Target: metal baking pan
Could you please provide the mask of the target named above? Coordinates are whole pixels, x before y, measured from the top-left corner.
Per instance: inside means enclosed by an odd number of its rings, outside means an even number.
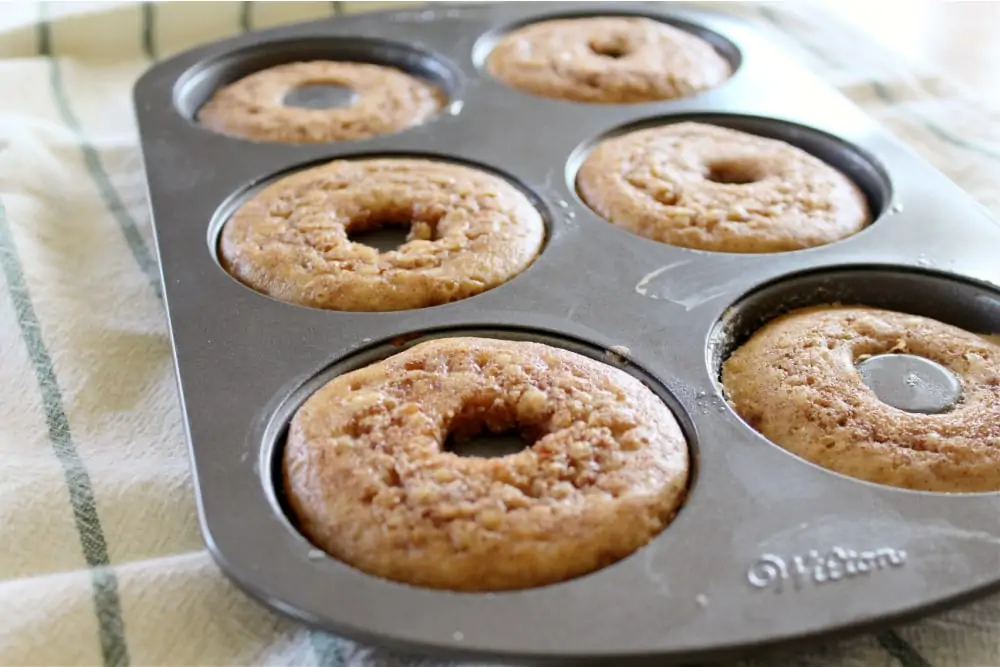
[[[790,307],[825,302],[863,303],[929,316],[979,332],[1000,332],[1000,230],[981,206],[748,25],[726,16],[667,8],[657,3],[505,3],[494,5],[448,5],[319,21],[244,35],[191,50],[152,68],[136,85],[135,100],[168,314],[205,540],[222,569],[253,598],[301,621],[361,641],[422,653],[501,662],[682,661],[737,655],[751,649],[843,634],[897,622],[986,592],[1000,585],[1000,497],[998,493],[942,495],[883,487],[850,479],[802,461],[754,433],[722,400],[716,377],[724,355],[766,319]],[[617,564],[565,583],[510,593],[462,594],[420,589],[367,576],[313,549],[285,516],[273,470],[286,422],[298,404],[326,379],[428,337],[462,332],[547,341],[602,358],[638,374],[665,396],[687,432],[697,464],[688,499],[673,523],[649,545]],[[542,255],[528,270],[501,287],[450,305],[390,313],[331,312],[285,304],[250,290],[222,271],[213,252],[218,231],[232,205],[277,175],[340,156],[427,155],[476,164],[509,176],[533,197],[547,219],[548,239]],[[762,255],[699,252],[645,240],[603,221],[578,199],[573,186],[575,170],[588,146],[621,128],[693,118],[782,139],[812,152],[848,173],[863,187],[879,217],[869,228],[845,240],[810,250]],[[592,105],[551,100],[518,92],[491,79],[479,67],[495,38],[514,25],[555,16],[634,13],[674,23],[707,37],[738,67],[734,77],[716,89],[683,100],[624,105]],[[307,145],[256,143],[212,133],[194,124],[192,114],[216,87],[267,65],[310,58],[358,59],[399,66],[440,82],[452,97],[450,109],[422,127],[365,141]]]

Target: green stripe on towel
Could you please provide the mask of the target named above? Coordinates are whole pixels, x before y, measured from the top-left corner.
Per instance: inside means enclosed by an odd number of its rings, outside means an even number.
[[[51,446],[63,469],[71,507],[83,555],[90,570],[94,604],[98,623],[100,643],[105,667],[128,667],[130,660],[122,617],[116,576],[110,565],[106,541],[97,511],[93,487],[90,476],[74,444],[52,360],[44,342],[40,325],[27,286],[22,265],[10,229],[3,206],[0,201],[0,260],[19,327],[34,370],[45,414]]]
[[[240,26],[243,32],[248,32],[252,30],[252,3],[248,1],[241,2],[240,21]]]
[[[53,55],[51,29],[48,21],[42,16],[39,22],[39,37],[38,42],[41,55],[48,57],[50,65],[50,87],[59,113],[65,125],[75,134],[83,155],[85,164],[92,180],[95,184],[106,207],[117,221],[132,255],[139,266],[157,297],[162,299],[161,285],[157,266],[139,231],[138,223],[132,217],[112,184],[108,174],[102,165],[98,151],[88,140],[83,131],[82,125],[73,111],[64,87],[61,69],[58,59]],[[41,3],[40,8],[44,12],[45,5]]]
[[[904,640],[894,631],[890,631],[877,635],[876,639],[886,652],[893,656],[903,667],[931,667],[931,664],[922,656],[918,653]]]
[[[155,3],[150,1],[142,3],[141,7],[142,15],[142,44],[144,53],[149,60],[156,61],[157,57],[155,34]]]

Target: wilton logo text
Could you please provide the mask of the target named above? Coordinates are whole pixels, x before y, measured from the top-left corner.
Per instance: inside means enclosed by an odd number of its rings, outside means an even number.
[[[818,550],[811,550],[805,555],[797,555],[788,559],[772,554],[763,554],[747,571],[747,582],[756,589],[772,589],[775,593],[780,593],[788,586],[797,591],[808,585],[822,585],[865,576],[883,570],[902,567],[906,561],[907,552],[886,547],[873,550],[860,552],[840,547],[835,547],[822,556]]]

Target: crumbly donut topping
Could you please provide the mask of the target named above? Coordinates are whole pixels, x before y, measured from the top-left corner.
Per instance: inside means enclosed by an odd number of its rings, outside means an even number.
[[[305,306],[348,311],[386,311],[433,306],[475,295],[504,283],[526,269],[540,252],[545,237],[542,217],[523,193],[497,176],[456,164],[415,159],[371,159],[367,160],[339,160],[280,179],[241,206],[223,228],[220,243],[220,257],[224,267],[244,284],[276,298]],[[350,234],[386,225],[409,225],[409,240],[396,250],[385,252],[351,240]]]
[[[253,73],[215,92],[197,113],[197,121],[205,127],[220,133],[257,141],[300,143],[358,140],[396,132],[424,123],[440,111],[447,102],[447,96],[436,86],[394,68],[366,63],[326,61],[310,61],[284,64]],[[315,109],[287,106],[284,102],[287,95],[297,88],[324,84],[351,88],[356,94],[354,102],[344,108]]]
[[[852,307],[815,307],[792,312],[765,325],[723,364],[722,381],[729,401],[744,420],[771,441],[808,460],[842,474],[881,484],[928,491],[963,492],[1000,490],[1000,346],[980,336],[928,318],[872,308]],[[854,364],[861,358],[893,352],[904,352],[929,359],[952,371],[962,382],[963,401],[948,413],[924,414],[905,412],[883,403],[863,381]]]
[[[287,492],[305,533],[325,550],[369,573],[420,585],[467,590],[496,590],[542,585],[584,574],[628,555],[663,530],[681,503],[688,476],[687,444],[672,413],[650,389],[628,374],[585,357],[545,345],[469,338],[451,338],[423,343],[382,362],[336,378],[307,401],[293,419],[284,458]],[[533,443],[522,451],[499,458],[462,457],[443,449],[447,437],[465,438],[485,429],[496,433],[519,428]]]
[[[724,252],[749,253],[790,251],[832,243],[860,231],[871,220],[866,198],[850,179],[819,159],[787,143],[713,125],[683,122],[631,132],[602,142],[586,158],[576,179],[582,199],[599,215],[615,225],[647,238],[677,246]]]
[[[718,85],[731,75],[731,65],[709,43],[694,35],[665,23],[641,17],[598,17],[575,19],[560,19],[531,24],[513,31],[500,40],[487,60],[487,68],[491,75],[510,86],[540,96],[590,103],[632,103],[685,97]]]

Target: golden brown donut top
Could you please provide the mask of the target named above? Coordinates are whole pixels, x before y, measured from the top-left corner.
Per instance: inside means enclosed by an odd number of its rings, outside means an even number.
[[[757,332],[723,364],[722,379],[725,391],[736,412],[751,426],[773,442],[814,463],[846,475],[880,484],[930,491],[963,492],[1000,490],[1000,346],[983,337],[928,318],[871,308],[838,306],[801,309],[772,321]],[[943,414],[908,413],[881,402],[862,380],[854,364],[864,356],[900,352],[925,357],[951,370],[962,381],[963,401],[955,408]]]
[[[335,378],[306,401],[293,418],[284,454],[286,495],[304,533],[328,553],[370,574],[417,585],[458,590],[501,590],[543,585],[585,574],[625,557],[659,533],[678,509],[686,489],[689,462],[686,441],[672,413],[654,393],[629,374],[575,353],[536,343],[469,338],[448,338],[422,343],[381,362]],[[461,439],[484,428],[497,432],[515,428],[536,441],[523,451],[496,458],[462,457],[443,449],[448,434]]]
[[[582,199],[601,217],[636,234],[675,246],[734,253],[759,253],[788,251],[823,245],[850,236],[866,226],[871,219],[865,196],[849,178],[815,157],[787,143],[726,128],[694,122],[683,122],[631,132],[602,142],[587,156],[576,179]]]
[[[434,85],[394,68],[366,63],[326,61],[312,61],[284,64],[253,73],[216,91],[197,113],[198,123],[214,131],[251,140],[295,143],[358,140],[400,131],[425,122],[440,111],[447,101],[446,95]],[[342,108],[314,109],[285,106],[284,97],[297,88],[322,84],[342,86],[353,90],[357,95],[352,105]]]
[[[312,307],[349,311],[386,311],[433,306],[479,294],[509,280],[529,266],[540,251],[544,238],[544,224],[540,214],[521,191],[495,175],[456,164],[416,159],[338,160],[279,179],[242,205],[224,226],[220,242],[220,260],[227,271],[250,287],[281,300]],[[350,240],[349,234],[386,225],[409,226],[408,242],[388,253]]]
[[[732,74],[730,64],[707,41],[663,22],[640,17],[599,17],[595,18],[559,19],[531,24],[513,31],[500,40],[488,58],[486,65],[490,74],[506,84],[532,94],[567,100],[596,103],[632,103],[685,97],[720,84]]]

